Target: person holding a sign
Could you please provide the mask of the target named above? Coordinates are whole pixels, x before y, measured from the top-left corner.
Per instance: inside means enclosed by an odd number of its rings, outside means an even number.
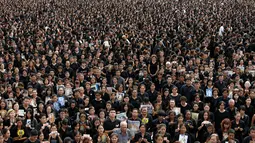
[[[192,143],[191,137],[187,132],[186,134],[187,129],[185,125],[186,124],[181,124],[179,127],[179,131],[180,132],[176,133],[174,141],[176,142],[174,143]]]

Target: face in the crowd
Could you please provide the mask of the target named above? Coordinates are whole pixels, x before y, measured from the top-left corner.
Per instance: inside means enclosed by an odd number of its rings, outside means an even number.
[[[127,130],[127,124],[125,123],[123,124],[121,124],[121,130],[122,132],[126,132]]]
[[[207,112],[205,112],[203,116],[205,120],[208,120],[209,116]]]
[[[42,141],[44,140],[44,134],[42,132],[39,136],[39,140]]]
[[[145,133],[146,131],[146,129],[144,125],[143,124],[140,128],[140,132]]]
[[[132,117],[137,117],[138,115],[138,110],[133,110],[132,113]]]
[[[111,110],[109,114],[109,115],[111,118],[115,118],[116,114],[116,111],[112,110]]]
[[[181,126],[180,130],[180,134],[185,134],[187,129],[186,128],[184,125],[182,126]]]
[[[111,142],[114,143],[118,143],[118,137],[115,135],[111,137]]]
[[[229,133],[228,136],[229,141],[230,140],[234,140],[235,138],[235,134],[233,133]]]
[[[251,130],[250,132],[250,136],[253,138],[255,138],[255,130]]]
[[[99,134],[103,134],[104,133],[104,129],[103,126],[100,125],[98,128],[98,132]]]
[[[164,140],[162,136],[160,136],[156,138],[156,143],[163,143]]]
[[[216,136],[212,136],[209,141],[211,143],[217,143],[217,137]]]
[[[223,110],[225,107],[224,103],[221,103],[220,105],[220,109]]]

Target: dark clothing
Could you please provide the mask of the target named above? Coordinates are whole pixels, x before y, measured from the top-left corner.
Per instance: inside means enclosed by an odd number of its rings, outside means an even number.
[[[192,91],[195,90],[193,86],[189,86],[185,84],[185,85],[182,86],[181,90],[180,94],[181,92],[181,95],[186,97],[187,99],[187,103],[191,103],[192,101]]]
[[[243,135],[245,131],[245,123],[241,120],[240,119],[239,123],[236,123],[235,119],[232,123],[231,128],[232,126],[232,130],[233,128],[235,131],[235,138],[239,140],[240,141],[244,140],[243,139]],[[244,129],[241,131],[240,128]],[[237,130],[234,129],[237,128],[239,129]]]
[[[108,118],[104,121],[104,125],[103,123],[105,131],[113,130],[115,128],[119,128],[120,126],[120,121],[117,119],[116,119],[113,121],[112,121]]]
[[[150,134],[146,132],[144,136],[142,136],[141,132],[137,133],[136,133],[134,138],[132,142],[138,142],[140,138],[148,139],[146,140],[149,142],[151,142],[151,135]],[[141,143],[145,143],[143,140]]]
[[[25,141],[23,142],[26,143],[40,143],[40,140],[37,139],[35,142],[33,142],[28,139]]]
[[[224,118],[229,118],[229,112],[225,110],[224,112],[219,112],[221,111],[217,110],[214,115],[215,115],[216,119],[215,117],[215,129],[219,129],[222,127],[220,125],[222,120],[226,119]]]

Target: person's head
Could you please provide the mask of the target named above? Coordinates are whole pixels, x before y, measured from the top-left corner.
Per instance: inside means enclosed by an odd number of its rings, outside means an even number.
[[[180,113],[177,117],[178,122],[181,123],[182,123],[184,119],[183,114]]]
[[[191,111],[190,110],[186,110],[185,115],[186,119],[190,119],[191,117]]]
[[[176,103],[175,105],[175,100],[174,99],[170,99],[169,104],[169,105],[171,108],[175,107]]]
[[[180,98],[181,104],[185,104],[187,100],[188,99],[184,96],[181,96]]]
[[[208,111],[204,111],[203,116],[204,121],[205,120],[209,120],[210,118],[210,112]]]
[[[44,140],[44,136],[43,132],[40,132],[39,136],[39,140],[42,141]]]
[[[176,115],[174,111],[169,111],[168,116],[169,114],[169,119],[172,120],[174,120]]]
[[[5,128],[2,129],[2,133],[4,137],[5,138],[9,138],[10,137],[10,133],[9,129]]]
[[[100,109],[98,114],[99,116],[99,118],[105,118],[106,114],[104,109]]]
[[[110,110],[112,107],[111,101],[107,101],[106,104],[106,110]]]
[[[101,95],[102,96],[100,92],[96,92],[95,95],[95,96],[97,100],[101,99]]]
[[[236,112],[235,118],[238,122],[239,120],[240,122],[241,116],[240,112]]]
[[[214,128],[213,124],[210,123],[206,125],[207,131],[207,132],[212,133],[214,129]]]
[[[186,84],[189,86],[192,84],[191,79],[189,76],[187,79],[186,77]]]
[[[228,132],[228,139],[230,140],[234,140],[235,138],[235,130],[231,129],[229,129]]]
[[[51,131],[52,132],[57,131],[57,125],[53,123],[54,124],[51,124],[50,132]]]
[[[163,143],[164,139],[163,135],[159,134],[156,134],[155,139],[155,143]]]
[[[221,124],[221,128],[222,130],[226,130],[227,128],[227,130],[231,128],[231,123],[230,119],[226,118],[223,120],[222,120]]]
[[[16,119],[17,127],[21,128],[23,124],[23,122],[21,118],[18,118]]]
[[[193,111],[198,111],[199,109],[199,105],[196,103],[194,103],[193,106]]]
[[[228,103],[229,105],[229,107],[234,107],[235,106],[235,102],[234,99],[230,99]]]
[[[227,97],[228,95],[228,89],[226,88],[224,88],[222,92],[223,97]]]
[[[255,138],[255,126],[251,126],[253,127],[250,127],[249,134],[249,136],[252,136],[250,137]]]
[[[114,133],[112,133],[111,136],[110,141],[111,139],[111,143],[118,143],[119,139],[118,138],[118,134]]]
[[[31,142],[35,142],[37,140],[38,136],[38,131],[36,129],[32,129],[30,133],[30,140]]]
[[[146,88],[145,85],[142,84],[140,87],[140,92],[145,92]]]
[[[219,104],[219,109],[221,110],[225,109],[225,102],[224,101],[220,101]]]
[[[176,94],[178,91],[178,89],[175,85],[172,89],[172,93]]]
[[[142,123],[142,125],[141,123],[139,127],[140,131],[140,132],[145,133],[146,131],[146,125]]]
[[[30,103],[30,98],[29,97],[25,97],[23,101],[23,105],[28,106]]]
[[[163,110],[159,110],[158,113],[158,118],[159,120],[163,120],[166,115],[165,111]]]
[[[122,121],[120,124],[120,128],[122,132],[126,132],[127,130],[127,122],[126,121]]]
[[[141,110],[142,115],[147,115],[148,110],[147,107],[142,107]]]
[[[86,118],[86,113],[82,112],[81,112],[79,116],[80,120],[80,121],[84,122],[85,121],[87,117]]]
[[[251,104],[251,98],[249,97],[247,97],[246,102],[246,104]]]
[[[104,133],[104,129],[103,125],[99,125],[97,128],[97,130],[99,134],[103,134]]]
[[[76,142],[80,141],[81,137],[81,133],[79,131],[75,131],[74,134],[74,139]]]
[[[115,118],[116,114],[116,110],[112,108],[111,107],[109,114],[110,119],[111,118]]]
[[[40,120],[42,124],[45,124],[47,120],[46,115],[47,114],[41,113],[40,116]]]
[[[180,127],[180,134],[185,134],[187,130],[186,126],[184,125],[186,124],[180,124],[179,129]]]
[[[138,117],[139,111],[137,108],[134,108],[132,111],[132,117],[136,117],[134,118]]]
[[[217,134],[213,134],[209,137],[208,142],[209,143],[218,143],[219,141],[219,136]]]
[[[239,109],[240,114],[244,115],[246,110],[246,107],[243,105],[241,105]]]
[[[15,118],[16,114],[14,110],[13,109],[9,109],[7,113],[7,115],[11,118]]]
[[[5,109],[6,111],[7,107],[7,103],[3,100],[1,100],[1,105],[0,103],[1,109]]]
[[[166,132],[166,125],[164,124],[160,124],[158,127],[158,133],[162,134],[163,136]]]

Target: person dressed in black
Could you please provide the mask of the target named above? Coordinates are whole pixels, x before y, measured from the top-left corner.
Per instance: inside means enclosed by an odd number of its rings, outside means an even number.
[[[10,132],[7,128],[3,128],[5,129],[2,129],[2,132],[4,140],[3,142],[6,143],[13,143],[13,140],[10,136]]]
[[[235,138],[235,131],[232,129],[231,128],[228,132],[228,137],[221,142],[222,143],[230,143],[234,142],[235,143],[239,143],[239,140]],[[240,142],[242,142],[241,140]]]
[[[26,140],[28,136],[28,132],[26,128],[23,124],[22,120],[19,118],[16,120],[16,125],[11,128],[11,137],[13,138],[14,142],[15,143],[22,143]]]
[[[136,133],[134,138],[132,142],[136,142],[135,143],[137,142],[142,143],[150,143],[151,141],[151,135],[147,132],[146,131],[146,125],[145,124],[141,124],[139,128],[141,130],[137,133]]]
[[[26,141],[23,142],[26,143],[40,143],[40,140],[38,138],[38,131],[36,129],[33,129],[32,131],[31,129],[30,136]]]
[[[120,126],[120,120],[119,120],[115,118],[116,116],[116,111],[115,109],[111,109],[109,114],[109,118],[106,119],[103,124],[104,128],[106,133],[112,133],[114,129],[119,128]]]

